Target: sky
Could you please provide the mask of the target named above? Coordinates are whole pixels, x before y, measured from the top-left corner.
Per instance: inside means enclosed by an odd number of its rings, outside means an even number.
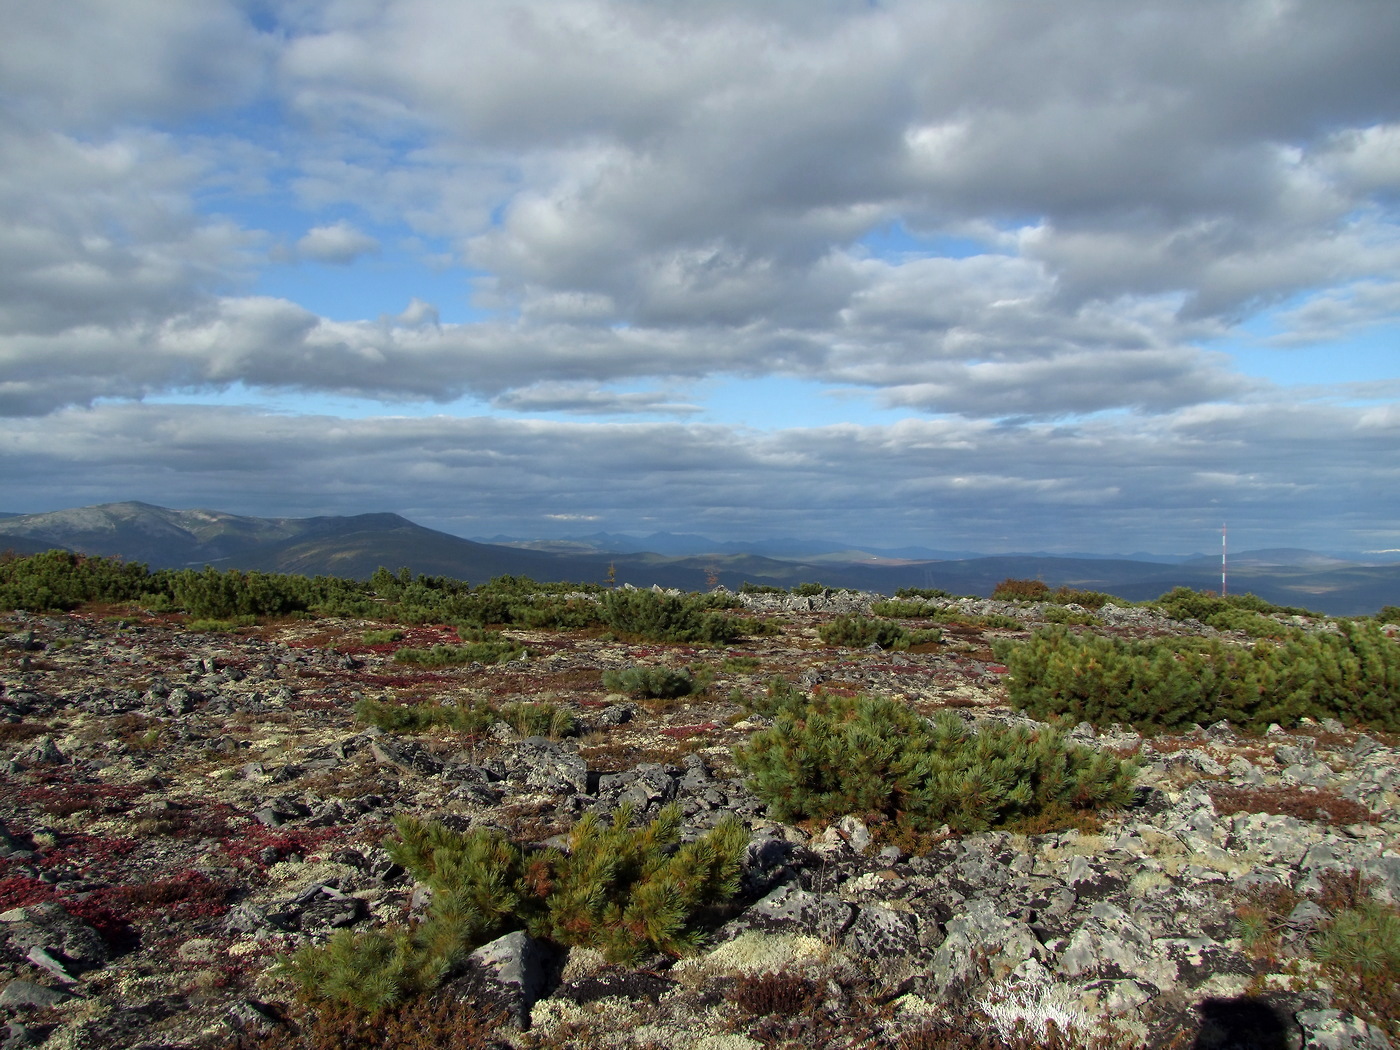
[[[1107,0],[686,0],[0,0],[0,511],[30,513],[130,499],[269,517],[392,511],[459,536],[676,532],[739,540],[786,536],[983,551],[1208,552],[1228,524],[1232,548],[1400,549],[1400,4],[1360,0],[1111,3]]]

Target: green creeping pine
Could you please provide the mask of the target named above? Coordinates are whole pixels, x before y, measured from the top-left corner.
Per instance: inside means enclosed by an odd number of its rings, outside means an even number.
[[[594,947],[613,963],[629,964],[654,951],[680,956],[699,945],[701,933],[693,924],[701,909],[736,895],[748,836],[748,830],[732,817],[690,842],[680,842],[681,809],[673,804],[662,809],[654,820],[638,828],[630,827],[635,812],[628,806],[619,807],[607,822],[590,813],[573,827],[567,853],[557,849],[531,850],[515,845],[498,832],[481,827],[462,832],[403,814],[395,820],[398,838],[388,846],[391,856],[433,892],[425,918],[413,926],[337,932],[324,946],[302,948],[280,964],[305,999],[341,1004],[372,1015],[431,991],[459,969],[472,949],[516,928],[560,944]]]
[[[1135,768],[1110,755],[1066,742],[1060,730],[986,725],[974,731],[949,711],[929,723],[898,701],[876,696],[804,698],[790,691],[776,701],[773,725],[755,733],[734,753],[739,766],[749,774],[751,786],[778,820],[829,819],[846,814],[878,814],[923,833],[946,825],[960,834],[1008,825],[1046,813],[1120,806],[1130,801]]]

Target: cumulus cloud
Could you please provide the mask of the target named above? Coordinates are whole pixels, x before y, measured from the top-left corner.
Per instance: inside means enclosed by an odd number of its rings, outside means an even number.
[[[611,424],[487,418],[340,418],[276,415],[209,406],[115,405],[56,413],[39,429],[0,420],[0,438],[9,477],[39,507],[78,493],[86,503],[135,497],[172,506],[212,506],[266,514],[307,514],[395,509],[429,525],[464,533],[558,533],[548,523],[570,516],[586,517],[609,529],[653,528],[759,537],[815,533],[884,545],[912,542],[990,549],[1118,544],[1103,549],[1194,549],[1224,518],[1261,545],[1327,545],[1340,527],[1374,547],[1393,546],[1400,503],[1400,468],[1392,465],[1400,412],[1310,404],[1201,407],[1125,423],[1113,420],[1023,426],[913,419],[882,427],[837,426],[756,432],[713,425],[654,422]]]
[[[313,228],[295,243],[297,254],[303,258],[334,265],[348,265],[364,255],[376,253],[381,248],[378,240],[360,231],[347,221],[341,220],[333,224]]]
[[[173,118],[229,106],[255,98],[270,74],[276,53],[275,41],[247,21],[244,5],[228,0],[123,0],[119,5],[102,0],[66,0],[62,3],[13,3],[5,5],[5,43],[0,45],[0,88],[10,109],[31,120],[72,130],[108,129],[113,122]]]
[[[440,423],[432,435],[389,420],[350,427],[407,445],[495,440],[544,478],[558,465],[534,442],[570,442],[618,470],[622,446],[640,477],[654,448],[695,477],[670,493],[689,513],[745,516],[745,500],[792,508],[904,496],[924,515],[956,514],[993,529],[987,494],[1001,489],[1027,506],[1096,507],[1127,530],[1162,510],[1230,499],[1221,478],[1279,512],[1278,492],[1317,494],[1329,484],[1291,434],[1280,437],[1301,480],[1285,483],[1267,448],[1273,425],[1343,428],[1312,459],[1358,452],[1357,435],[1392,434],[1388,415],[1346,415],[1351,388],[1281,392],[1210,348],[1268,310],[1266,344],[1289,347],[1354,336],[1396,316],[1400,170],[1400,6],[1344,1],[1327,5],[1248,0],[1209,12],[1188,0],[1129,6],[1074,0],[1031,8],[1014,0],[659,4],[644,0],[313,2],[279,5],[77,0],[13,11],[0,52],[0,410],[12,442],[57,420],[75,433],[94,418],[122,428],[125,455],[172,456],[140,443],[141,425],[163,429],[171,450],[207,447],[198,418],[154,406],[101,404],[192,391],[252,389],[442,405],[464,396],[545,421]],[[750,436],[691,425],[584,421],[578,416],[689,417],[705,409],[700,378],[785,376],[865,392],[873,402],[917,417],[900,426]],[[409,281],[364,316],[332,321],[297,292],[320,268],[301,267],[280,287],[264,268],[276,242],[294,258],[337,266],[336,279],[390,271],[408,243],[453,269],[464,291]],[[460,472],[472,455],[460,449],[381,476],[467,480],[520,507],[548,491]],[[1248,465],[1223,462],[1195,430],[1228,433],[1229,410],[1249,421],[1236,446]],[[553,513],[609,516],[596,493],[566,487]],[[289,443],[335,421],[263,420]],[[1349,466],[1338,472],[1331,503],[1347,506]]]

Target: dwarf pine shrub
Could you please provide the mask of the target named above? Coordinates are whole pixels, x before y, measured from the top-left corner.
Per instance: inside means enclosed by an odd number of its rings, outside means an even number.
[[[354,715],[361,721],[395,733],[420,733],[440,727],[475,737],[483,735],[497,722],[504,722],[521,736],[543,736],[559,739],[578,733],[578,721],[568,709],[544,703],[528,701],[507,704],[499,708],[484,702],[453,706],[434,701],[415,704],[398,704],[366,698],[355,704]]]
[[[26,557],[0,556],[0,609],[67,610],[89,601],[133,601],[159,589],[145,565],[55,549]]]
[[[1283,637],[1291,634],[1291,628],[1272,618],[1279,615],[1316,617],[1315,613],[1296,607],[1275,605],[1251,593],[1223,596],[1179,586],[1150,603],[1150,607],[1177,621],[1194,620],[1223,631],[1242,631],[1253,637]]]
[[[778,820],[827,819],[850,813],[881,816],[920,833],[946,825],[960,834],[1128,802],[1135,769],[1112,756],[1067,743],[1056,728],[1030,729],[988,725],[975,731],[947,711],[930,723],[897,701],[877,696],[818,696],[796,702],[788,690],[785,698],[778,704],[773,725],[752,735],[735,753],[739,766],[750,775],[751,786]]]
[[[1028,642],[1001,642],[995,649],[1008,668],[1010,701],[1038,720],[1064,716],[1101,725],[1123,722],[1145,731],[1172,731],[1226,719],[1238,727],[1260,732],[1273,722],[1291,726],[1303,717],[1338,719],[1389,730],[1400,728],[1400,647],[1371,623],[1340,623],[1338,633],[1296,633],[1281,641],[1261,640],[1248,647],[1227,645],[1218,640],[1183,639],[1127,640],[1070,633],[1057,626],[1038,631]]]
[[[434,702],[406,705],[365,698],[357,702],[354,709],[354,716],[359,720],[389,732],[402,733],[423,732],[436,726],[449,724],[449,720],[455,716],[457,709]]]
[[[955,598],[956,596],[945,590],[934,588],[903,587],[896,590],[895,599],[922,599],[926,600]]]
[[[890,620],[868,618],[856,615],[843,615],[819,627],[818,633],[823,643],[828,645],[858,648],[877,645],[882,649],[906,650],[914,645],[941,641],[941,634],[938,630],[910,631],[903,626]]]
[[[532,936],[598,949],[609,961],[625,965],[654,950],[678,956],[694,949],[701,936],[693,924],[700,910],[736,894],[748,832],[732,818],[691,842],[680,843],[681,808],[671,804],[643,827],[631,828],[633,809],[619,806],[608,823],[589,813],[572,829],[568,853],[557,849],[527,850],[513,844],[500,833],[483,827],[461,832],[405,815],[395,820],[398,839],[388,845],[390,855],[433,892],[425,918],[413,927],[337,933],[325,946],[302,948],[283,962],[283,968],[305,997],[375,1013],[432,990],[459,969],[471,950],[511,930],[526,929]]]
[[[732,599],[721,596],[663,594],[647,590],[618,590],[605,593],[600,603],[599,616],[604,624],[621,635],[639,640],[716,645],[732,642],[744,634],[747,623],[721,612],[719,607],[728,607]]]
[[[605,689],[630,695],[637,698],[660,699],[673,699],[691,695],[703,690],[704,686],[696,680],[688,667],[678,671],[663,667],[649,667],[633,666],[622,670],[605,672],[602,677],[602,683]]]
[[[906,618],[926,618],[936,615],[942,607],[928,601],[895,599],[873,602],[870,609],[873,616],[899,619]]]
[[[398,663],[431,668],[458,666],[476,662],[492,664],[503,663],[527,656],[527,650],[517,643],[495,634],[456,645],[437,645],[428,649],[406,648],[396,650],[393,660]]]

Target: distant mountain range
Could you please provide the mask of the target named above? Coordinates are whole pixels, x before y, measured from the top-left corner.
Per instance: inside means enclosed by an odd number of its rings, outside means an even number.
[[[301,518],[257,518],[205,510],[172,510],[135,501],[35,514],[0,514],[0,548],[24,555],[56,547],[143,562],[154,568],[214,567],[365,578],[379,566],[481,582],[503,574],[530,576],[538,580],[605,581],[703,590],[718,582],[734,590],[745,582],[786,587],[809,581],[891,594],[901,587],[937,588],[957,594],[988,594],[1004,578],[1041,579],[1049,585],[1103,591],[1134,601],[1155,597],[1176,586],[1215,590],[1220,584],[1220,556],[983,554],[918,548],[871,548],[793,539],[749,544],[713,541],[701,536],[660,533],[643,538],[604,533],[556,541],[535,541],[499,536],[483,543],[425,528],[393,513]],[[1230,556],[1230,591],[1250,591],[1270,601],[1340,615],[1367,614],[1400,602],[1400,560],[1390,551],[1374,558],[1289,549],[1241,551]]]

